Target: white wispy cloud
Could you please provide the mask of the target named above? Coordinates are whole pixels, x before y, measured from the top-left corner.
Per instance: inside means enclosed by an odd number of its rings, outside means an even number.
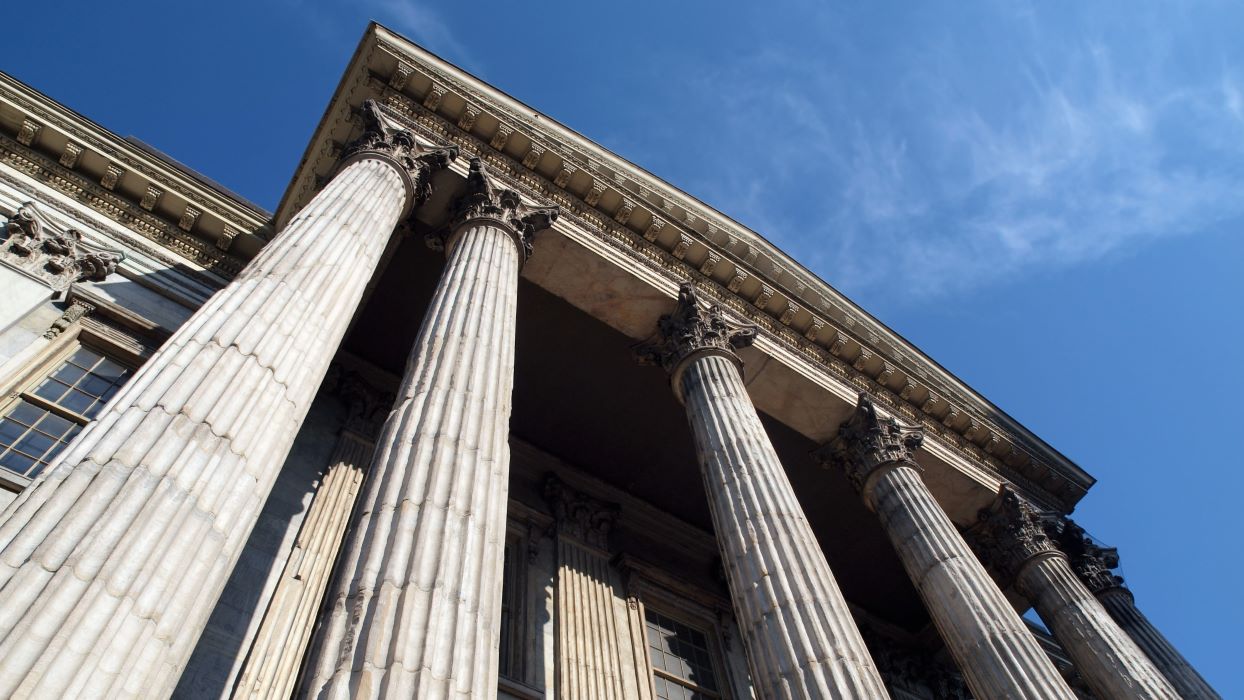
[[[977,57],[946,41],[915,48],[905,61],[907,73],[892,76],[871,95],[858,84],[860,76],[837,73],[829,60],[865,60],[865,56],[833,56],[818,64],[805,54],[768,51],[708,75],[701,88],[710,95],[765,95],[764,101],[721,97],[738,129],[764,124],[781,135],[750,148],[746,142],[731,144],[734,157],[741,148],[765,176],[762,190],[729,177],[709,186],[709,196],[786,248],[832,283],[852,293],[914,299],[939,299],[1058,267],[1086,264],[1122,254],[1160,238],[1217,230],[1226,222],[1244,220],[1244,169],[1229,165],[1244,163],[1244,92],[1230,73],[1193,80],[1165,73],[1166,51],[1129,50],[1094,39],[1055,43],[1044,40],[1015,53],[1022,58],[1004,82],[971,62]],[[844,104],[857,105],[858,113],[845,113]],[[993,79],[987,88],[971,82]],[[798,76],[786,83],[774,76]]]
[[[427,3],[414,0],[366,0],[380,22],[407,36],[433,52],[444,56],[456,64],[471,71],[478,72],[483,68],[476,55],[443,17]]]

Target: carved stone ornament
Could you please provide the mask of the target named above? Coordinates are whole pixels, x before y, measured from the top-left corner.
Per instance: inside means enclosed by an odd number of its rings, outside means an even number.
[[[52,324],[42,336],[50,340],[57,337],[75,323],[95,310],[95,306],[80,299],[74,299],[60,316]]]
[[[836,437],[813,454],[824,464],[841,467],[854,486],[862,493],[868,478],[879,466],[895,463],[907,463],[915,467],[914,454],[923,443],[923,429],[905,426],[892,417],[880,417],[868,393],[860,392],[856,410],[849,419],[841,424]]]
[[[333,365],[329,379],[336,395],[346,404],[347,413],[343,428],[367,440],[375,440],[395,401],[395,393],[382,391],[370,383],[359,373]]]
[[[559,207],[531,207],[522,202],[519,194],[513,190],[494,187],[482,160],[477,157],[471,159],[464,193],[454,202],[449,230],[428,237],[429,245],[437,249],[443,248],[449,237],[471,220],[490,219],[500,223],[514,238],[520,249],[523,260],[529,258],[533,250],[532,241],[535,234],[550,227],[558,219]]]
[[[83,241],[82,234],[75,229],[63,229],[52,223],[33,202],[27,202],[5,224],[3,241],[0,245],[0,259],[44,281],[55,290],[62,291],[76,281],[102,281],[116,270],[117,266],[125,257],[123,252],[101,248]]]
[[[662,316],[658,322],[659,341],[642,345],[635,350],[642,363],[661,366],[672,375],[691,355],[709,351],[740,361],[733,350],[751,345],[757,334],[756,326],[728,321],[718,305],[708,306],[701,301],[692,282],[685,282],[680,285],[678,303],[672,313]]]
[[[1007,484],[1002,484],[994,503],[978,512],[978,523],[969,533],[967,538],[983,563],[994,571],[1003,585],[1010,585],[1026,563],[1038,555],[1058,551],[1048,534],[1045,523],[1038,513]]]
[[[1111,589],[1119,589],[1126,592],[1130,595],[1123,578],[1111,570],[1119,566],[1119,558],[1116,548],[1102,547],[1093,541],[1082,528],[1068,518],[1061,522],[1061,527],[1057,535],[1058,545],[1071,561],[1072,567],[1087,588],[1095,594]]]
[[[545,480],[544,496],[553,514],[556,528],[560,536],[572,538],[604,552],[610,551],[609,536],[617,521],[621,509],[619,505],[594,498],[572,488],[550,473]]]
[[[448,166],[459,154],[458,146],[438,147],[419,143],[412,132],[403,128],[385,115],[375,100],[365,100],[361,110],[364,126],[364,134],[343,148],[339,168],[366,157],[380,157],[398,165],[404,176],[410,197],[409,207],[417,206],[427,199],[431,190],[431,178],[434,172]]]

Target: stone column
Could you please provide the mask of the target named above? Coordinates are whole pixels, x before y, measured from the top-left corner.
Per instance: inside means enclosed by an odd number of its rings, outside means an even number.
[[[373,103],[365,109],[367,133],[350,147],[336,175],[297,217],[227,286],[196,312],[3,516],[0,537],[0,697],[161,697],[170,693],[250,531],[396,224],[427,188],[431,169],[446,165],[452,152],[423,153],[410,133],[393,129]]]
[[[996,571],[1004,583],[1013,582],[1016,590],[1028,599],[1074,663],[1076,670],[1100,700],[1156,698],[1176,699],[1175,691],[1144,654],[1109,616],[1103,607],[1077,578],[1069,561],[1048,536],[1044,525],[1033,511],[1009,486],[1003,485],[994,504],[980,513],[980,523],[973,533],[972,540],[983,561]]]
[[[1082,528],[1068,520],[1064,524],[1059,537],[1059,545],[1071,560],[1072,568],[1088,590],[1092,592],[1108,614],[1148,657],[1180,696],[1188,700],[1219,700],[1220,696],[1135,605],[1133,595],[1126,587],[1122,578],[1110,572],[1119,564],[1117,550],[1100,547],[1089,538]]]
[[[338,698],[391,698],[495,697],[497,689],[499,626],[509,470],[508,426],[511,407],[517,288],[520,265],[531,252],[530,236],[553,223],[557,209],[528,209],[514,191],[493,189],[479,159],[473,159],[465,193],[456,203],[453,228],[444,243],[449,258],[410,356],[394,408],[381,433],[363,496],[334,584],[329,615],[320,627],[305,673],[302,694]]]
[[[701,303],[691,282],[682,284],[676,310],[659,321],[660,341],[641,350],[644,359],[661,365],[670,373],[673,391],[684,404],[693,433],[710,508],[740,630],[748,656],[758,698],[887,698],[888,694],[742,381],[741,362],[733,350],[752,342],[756,329],[729,323],[718,307]]]
[[[633,682],[629,693],[623,670],[620,624],[615,613],[616,589],[609,559],[609,535],[619,515],[619,506],[579,493],[550,474],[545,485],[545,497],[555,517],[557,573],[555,600],[557,697],[581,700],[623,700],[634,697]]]
[[[870,509],[876,512],[951,654],[976,698],[1071,698],[1075,696],[927,488],[913,457],[924,437],[919,429],[902,427],[894,418],[880,418],[867,394],[861,393],[855,414],[840,426],[839,435],[817,453],[824,462],[841,466]]]
[[[393,395],[379,393],[354,372],[342,371],[335,391],[346,402],[349,413],[322,479],[252,644],[232,697],[282,699],[291,697],[300,669],[364,475],[364,470],[371,461],[375,431],[393,403]]]

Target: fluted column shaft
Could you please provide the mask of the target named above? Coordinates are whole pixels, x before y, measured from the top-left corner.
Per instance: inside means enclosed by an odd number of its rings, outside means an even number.
[[[619,514],[619,507],[577,491],[551,475],[545,483],[545,497],[555,518],[557,573],[555,597],[557,696],[579,700],[628,700],[634,695],[634,685],[623,676],[623,638],[616,612],[617,593],[609,553],[609,535]]]
[[[872,473],[865,495],[866,501],[876,512],[941,635],[975,696],[984,698],[1075,698],[1074,694],[967,545],[962,536],[928,490],[916,468],[908,462],[893,462]]]
[[[342,431],[328,468],[317,491],[248,655],[246,663],[232,696],[236,698],[263,698],[274,700],[289,698],[296,683],[300,666],[314,628],[316,615],[320,608],[364,474],[364,468],[370,461],[373,449],[370,441],[350,431]]]
[[[496,697],[499,631],[509,472],[508,432],[512,393],[518,275],[532,229],[546,227],[556,212],[545,214],[541,224],[532,226],[515,192],[493,190],[477,158],[468,177],[468,192],[457,206],[467,213],[448,240],[448,260],[409,357],[395,405],[381,432],[355,523],[333,586],[330,615],[319,630],[307,663],[302,693],[327,698],[475,698]]]
[[[748,396],[738,366],[731,360],[716,353],[690,359],[680,376],[680,390],[694,435],[717,540],[720,546],[739,627],[752,669],[752,679],[759,698],[886,698],[888,694],[771,443]]]
[[[159,697],[169,694],[242,548],[379,259],[411,195],[410,180],[393,159],[364,158],[344,168],[236,278],[189,319],[27,492],[4,513],[0,538],[0,697]]]
[[[1016,578],[1016,589],[1031,601],[1042,619],[1074,662],[1076,669],[1098,698],[1124,700],[1136,698],[1178,698],[1177,694],[1131,639],[1127,637],[1102,606],[1078,579],[1065,556],[1059,552],[1046,552],[1033,557],[1024,564]]]
[[[1149,658],[1171,684],[1179,695],[1187,700],[1219,700],[1220,696],[1185,658],[1136,606],[1131,592],[1121,587],[1111,587],[1097,593],[1097,598],[1109,615]]]

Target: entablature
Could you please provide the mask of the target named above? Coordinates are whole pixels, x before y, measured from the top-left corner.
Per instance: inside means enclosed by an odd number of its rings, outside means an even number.
[[[305,204],[328,176],[344,144],[359,131],[357,109],[364,99],[376,99],[429,138],[457,145],[465,156],[481,156],[494,172],[531,197],[560,206],[564,222],[554,230],[587,232],[575,240],[664,272],[643,277],[672,298],[677,279],[691,279],[712,289],[718,301],[761,329],[772,347],[837,380],[847,394],[869,390],[890,413],[923,427],[947,452],[1021,486],[1036,500],[1052,510],[1069,511],[1094,482],[1090,476],[824,282],[756,234],[668,184],[377,25],[371,26],[344,76],[275,215],[278,227]],[[613,324],[636,339],[646,336],[651,328],[617,318]],[[636,300],[639,307],[665,304],[659,299]],[[646,310],[628,315],[652,323]],[[535,260],[526,276],[538,276]]]
[[[203,268],[228,279],[237,273],[270,236],[269,214],[195,175],[136,141],[121,138],[66,108],[10,76],[0,72],[0,160],[40,182]]]

